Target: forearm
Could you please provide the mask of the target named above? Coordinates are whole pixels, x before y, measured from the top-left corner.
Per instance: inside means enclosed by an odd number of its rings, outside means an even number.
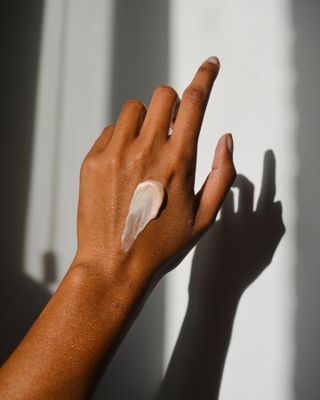
[[[134,313],[135,308],[145,289],[144,283],[139,279],[133,279],[133,273],[127,278],[124,269],[119,269],[119,274],[113,273],[108,275],[100,268],[95,269],[90,266],[78,265],[71,268],[54,295],[19,346],[0,371],[0,397],[4,399],[82,399],[87,397],[114,350],[117,341],[125,329],[129,319]]]
[[[105,128],[87,154],[81,166],[77,224],[77,255],[82,261],[93,255],[95,259],[109,260],[104,263],[73,265],[57,291],[23,341],[4,366],[0,374],[0,398],[20,399],[79,399],[87,397],[144,297],[161,275],[175,266],[214,220],[220,206],[235,177],[235,171],[232,160],[233,144],[231,134],[221,136],[216,148],[212,168],[199,193],[194,193],[194,183],[198,136],[211,89],[219,70],[219,60],[215,57],[209,57],[200,67],[183,94],[181,102],[173,87],[159,86],[153,93],[148,109],[138,100],[130,100],[123,105],[116,123]],[[165,189],[165,195],[159,213],[144,227],[128,251],[123,247],[122,236],[132,198],[138,185],[148,180],[157,180]],[[172,117],[178,104],[178,114]]]

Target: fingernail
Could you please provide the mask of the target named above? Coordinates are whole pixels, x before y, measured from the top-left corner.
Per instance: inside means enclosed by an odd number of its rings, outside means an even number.
[[[220,62],[218,58],[219,57],[213,56],[210,57],[206,60],[210,63],[215,64],[213,65],[218,65],[219,67],[220,63]]]
[[[230,153],[233,154],[234,145],[233,143],[233,139],[231,134],[228,134],[227,141],[227,146]]]

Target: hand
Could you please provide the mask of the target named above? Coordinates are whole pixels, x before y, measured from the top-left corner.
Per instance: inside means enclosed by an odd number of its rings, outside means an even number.
[[[235,177],[235,171],[232,160],[233,142],[230,134],[224,135],[218,143],[211,171],[199,193],[195,196],[194,189],[197,143],[202,121],[212,86],[219,70],[219,61],[215,58],[211,58],[202,64],[191,83],[185,90],[177,113],[178,95],[170,86],[160,86],[155,89],[148,109],[138,100],[130,100],[125,103],[115,125],[106,127],[85,158],[81,168],[78,213],[78,247],[74,264],[85,263],[98,266],[110,273],[121,271],[145,279],[152,277],[157,271],[162,273],[176,265],[214,220],[221,204]],[[140,234],[127,254],[123,251],[120,240],[131,199],[137,184],[148,179],[154,179],[163,183],[166,189],[166,198],[158,217],[150,222]],[[168,135],[170,125],[173,129],[172,136]]]
[[[224,135],[218,143],[212,169],[201,191],[194,196],[194,182],[197,140],[212,85],[219,69],[217,58],[202,65],[184,94],[177,115],[175,110],[179,98],[172,88],[163,86],[155,89],[148,112],[140,101],[132,100],[125,103],[116,124],[105,129],[85,158],[81,169],[78,214],[78,247],[72,265],[53,296],[22,342],[0,370],[0,397],[32,399],[78,399],[89,398],[102,372],[107,365],[146,296],[153,285],[146,285],[166,269],[173,267],[212,222],[235,176],[231,153],[232,147],[231,135]],[[149,223],[136,240],[128,253],[123,251],[120,240],[132,195],[137,185],[146,179],[154,179],[162,182],[166,189],[166,200],[157,218]],[[171,123],[173,128],[172,136],[167,136]]]

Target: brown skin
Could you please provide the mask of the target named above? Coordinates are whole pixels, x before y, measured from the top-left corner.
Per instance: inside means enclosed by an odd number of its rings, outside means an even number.
[[[203,117],[212,86],[219,70],[219,63],[217,58],[202,64],[191,83],[184,92],[173,126],[173,136],[167,136],[178,100],[175,90],[167,86],[160,86],[154,91],[148,111],[139,100],[130,100],[124,104],[116,124],[105,129],[86,156],[81,167],[78,212],[78,248],[71,267],[54,295],[19,346],[0,370],[0,399],[85,399],[92,393],[97,381],[146,296],[164,273],[175,267],[213,222],[221,204],[235,177],[235,171],[232,160],[232,139],[230,134],[222,136],[217,146],[211,172],[199,193],[195,195],[194,189],[197,143]],[[166,200],[157,218],[150,222],[126,254],[121,247],[120,237],[133,193],[138,183],[148,179],[155,179],[162,182],[166,189]]]

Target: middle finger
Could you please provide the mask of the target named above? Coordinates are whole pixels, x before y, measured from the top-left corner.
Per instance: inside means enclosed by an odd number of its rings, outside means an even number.
[[[203,118],[214,81],[218,74],[220,65],[219,60],[215,57],[211,57],[200,66],[191,83],[184,92],[174,126],[172,138],[182,153],[186,148],[191,149],[195,154],[199,134]]]

